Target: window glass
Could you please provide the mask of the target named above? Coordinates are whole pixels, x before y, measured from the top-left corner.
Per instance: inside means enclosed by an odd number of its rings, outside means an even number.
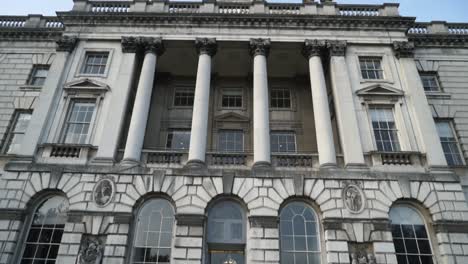
[[[313,264],[320,264],[320,255],[319,228],[316,215],[313,209],[303,202],[291,202],[280,211],[280,255],[281,263],[288,264],[300,264],[304,263]]]
[[[63,143],[72,144],[86,144],[91,123],[95,107],[95,102],[88,100],[73,100],[70,105],[65,126]]]
[[[225,152],[241,152],[244,150],[243,147],[243,131],[239,130],[221,130],[218,135],[218,151]]]
[[[105,71],[108,59],[109,53],[107,52],[87,52],[85,58],[81,73],[86,74],[90,74],[101,75],[105,73]]]
[[[31,118],[32,113],[29,111],[25,112],[16,112],[13,116],[12,124],[10,129],[8,132],[6,139],[6,143],[4,149],[4,153],[11,153],[15,149],[19,148],[22,142]]]
[[[363,79],[384,79],[383,71],[381,63],[381,58],[379,57],[360,57],[359,59],[360,63],[360,67]]]
[[[436,73],[421,73],[420,75],[423,85],[425,91],[428,92],[435,92],[440,91],[440,88],[438,80],[437,75]]]
[[[413,208],[405,206],[398,206],[391,208],[389,215],[390,214],[392,234],[396,252],[398,264],[406,264],[410,263],[419,264],[429,264],[433,263],[431,246],[428,234],[423,220],[418,212]]]
[[[144,203],[138,214],[136,221],[135,237],[133,244],[133,252],[131,264],[142,264],[146,263],[157,264],[161,264],[170,263],[173,231],[173,225],[175,220],[173,207],[170,202],[164,199],[152,199]]]
[[[438,120],[440,121],[436,121],[436,124],[439,137],[442,144],[443,149],[448,165],[464,165],[463,160],[459,145],[456,138],[455,139],[455,134],[453,130],[453,127],[450,121],[442,121]]]
[[[64,230],[64,227],[67,220],[67,212],[69,208],[69,204],[66,198],[59,196],[53,196],[43,202],[36,211],[35,213],[26,239],[24,252],[20,263],[55,263]]]
[[[236,202],[227,200],[219,202],[209,210],[207,228],[207,240],[210,263],[232,263],[243,264],[245,256],[244,247],[245,249],[245,219],[243,210]]]
[[[372,107],[369,109],[370,113],[375,140],[377,145],[377,151],[385,151],[389,152],[400,151],[400,146],[398,138],[398,131],[395,124],[393,113],[393,109],[387,108]]]
[[[28,83],[30,85],[39,86],[43,86],[47,77],[49,69],[49,66],[47,65],[35,65],[33,68],[31,76]]]
[[[222,95],[222,107],[229,108],[238,108],[242,107],[242,91],[240,90],[223,90]]]
[[[290,108],[291,106],[291,95],[289,89],[280,88],[276,88],[271,90],[271,98],[270,106],[273,108]]]
[[[174,97],[174,106],[181,106],[192,107],[194,102],[194,90],[192,89],[176,89]]]
[[[271,146],[271,152],[275,152],[279,153],[286,152],[296,152],[296,140],[295,133],[293,132],[284,132],[274,131],[276,132],[271,132],[270,138]]]
[[[166,146],[167,149],[178,150],[182,150],[189,149],[190,143],[190,131],[188,130],[171,130],[173,131],[169,131],[167,139]]]

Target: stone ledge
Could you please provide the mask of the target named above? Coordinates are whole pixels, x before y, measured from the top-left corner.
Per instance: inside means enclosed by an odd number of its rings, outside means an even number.
[[[26,212],[25,210],[17,209],[0,209],[0,220],[16,220],[23,221]]]
[[[279,221],[279,217],[277,216],[250,216],[249,219],[249,221],[252,227],[275,228],[278,228]]]
[[[468,222],[462,221],[438,221],[432,224],[436,233],[468,233]]]
[[[195,214],[176,214],[175,219],[176,217],[177,223],[177,225],[182,226],[203,226],[205,222],[206,217],[205,215]]]

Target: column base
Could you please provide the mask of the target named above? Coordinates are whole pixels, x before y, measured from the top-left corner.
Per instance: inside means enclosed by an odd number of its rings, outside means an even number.
[[[272,166],[270,162],[266,161],[259,161],[255,162],[252,166],[252,169],[271,169]]]
[[[335,169],[337,168],[337,164],[335,163],[323,163],[325,164],[320,164],[319,167],[319,169]]]
[[[114,159],[112,158],[107,158],[101,157],[103,158],[95,158],[90,162],[92,165],[103,166],[112,166],[116,163]]]
[[[369,168],[366,164],[360,163],[350,163],[345,165],[345,169],[350,170],[355,170],[360,171],[365,170],[369,170]]]
[[[23,169],[29,167],[34,161],[34,156],[16,156],[5,165],[4,170],[8,170]]]
[[[271,177],[273,169],[270,162],[262,161],[257,161],[259,162],[255,162],[252,166],[251,173],[253,177]]]
[[[205,163],[205,161],[196,159],[192,160],[189,160],[184,167],[190,169],[198,169],[205,168],[207,167]]]
[[[141,162],[136,160],[130,159],[123,159],[120,163],[121,166],[128,167],[137,166],[141,165]]]

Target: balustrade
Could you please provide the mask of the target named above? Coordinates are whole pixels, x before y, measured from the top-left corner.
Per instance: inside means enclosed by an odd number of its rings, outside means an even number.
[[[131,4],[131,2],[126,3],[120,2],[104,2],[102,3],[93,3],[91,6],[91,12],[98,13],[124,13],[129,12]]]
[[[290,153],[292,154],[272,154],[272,165],[276,167],[307,167],[312,168],[313,164],[314,164],[313,160],[314,156],[318,161],[318,157],[317,155],[307,154],[296,154]]]
[[[0,27],[6,27],[19,28],[24,27],[27,19],[26,17],[0,17]]]
[[[379,16],[380,14],[379,7],[373,6],[351,6],[345,5],[347,6],[340,6],[339,9],[339,14],[342,16]]]
[[[148,164],[181,164],[184,153],[183,152],[165,151],[154,151],[146,150],[144,151],[143,152],[143,160]]]
[[[168,8],[168,12],[171,13],[199,13],[201,4],[199,3],[193,3],[189,2],[185,3],[183,2],[180,2],[176,3],[169,3]]]
[[[210,162],[211,165],[220,166],[241,166],[246,165],[247,154],[241,153],[208,153]]]

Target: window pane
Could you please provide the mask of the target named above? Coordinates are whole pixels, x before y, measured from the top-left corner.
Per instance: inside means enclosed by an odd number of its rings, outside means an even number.
[[[87,100],[77,100],[72,102],[68,114],[68,118],[65,125],[65,129],[63,142],[71,144],[85,144],[87,139],[90,125],[95,106],[95,102]]]
[[[34,214],[31,226],[27,237],[25,250],[23,254],[21,263],[34,263],[43,261],[43,259],[54,260],[57,258],[58,250],[65,224],[67,220],[67,214],[69,206],[68,201],[66,198],[59,196],[53,196],[44,201],[38,208]]]
[[[382,151],[387,151],[391,152],[396,151],[400,151],[400,146],[398,138],[398,135],[393,114],[393,109],[388,108],[371,107],[369,110],[372,123],[375,141],[377,146],[377,150]]]
[[[208,215],[207,232],[208,236],[207,239],[208,243],[219,243],[227,245],[232,244],[245,244],[245,219],[243,211],[238,204],[232,201],[221,201],[214,205],[209,211]]]
[[[161,199],[151,199],[143,204],[138,213],[136,225],[135,236],[133,243],[133,252],[132,263],[155,263],[159,261],[159,263],[167,263],[170,259],[173,231],[172,227],[175,220],[172,206],[167,200]]]
[[[12,126],[9,131],[6,138],[6,145],[4,149],[6,153],[11,153],[14,149],[18,149],[22,142],[28,126],[31,118],[32,112],[16,112],[13,116]]]
[[[105,72],[107,62],[109,53],[105,52],[88,52],[86,55],[85,61],[82,69],[82,73],[85,74],[104,74]]]
[[[451,124],[450,121],[445,121],[439,120],[435,122],[439,136],[448,165],[464,165],[463,158],[460,148]]]
[[[282,89],[280,89],[276,88],[272,90],[270,94],[270,106],[273,108],[290,108],[291,104],[291,97],[289,89],[280,88]]]
[[[48,74],[49,66],[47,65],[34,65],[33,68],[30,78],[28,82],[29,85],[42,86],[45,82],[46,78]]]
[[[222,107],[231,108],[237,108],[242,107],[242,91],[240,90],[224,90],[222,93]]]
[[[440,91],[439,85],[438,78],[436,73],[421,73],[420,75],[424,89],[427,92],[431,92]]]
[[[190,143],[190,131],[188,130],[173,130],[168,133],[167,141],[165,146],[169,149],[176,150],[182,150],[189,149]]]
[[[296,152],[296,140],[295,133],[293,132],[271,132],[270,136],[271,148],[271,152]]]
[[[239,130],[220,130],[218,136],[218,151],[225,152],[242,152],[243,150],[243,131]]]
[[[192,89],[183,89],[179,88],[175,90],[174,99],[174,106],[184,106],[189,107],[193,106],[194,98],[194,90]]]
[[[360,57],[359,59],[360,63],[361,73],[363,79],[384,79],[383,68],[382,70],[381,62],[381,58],[379,57]]]

